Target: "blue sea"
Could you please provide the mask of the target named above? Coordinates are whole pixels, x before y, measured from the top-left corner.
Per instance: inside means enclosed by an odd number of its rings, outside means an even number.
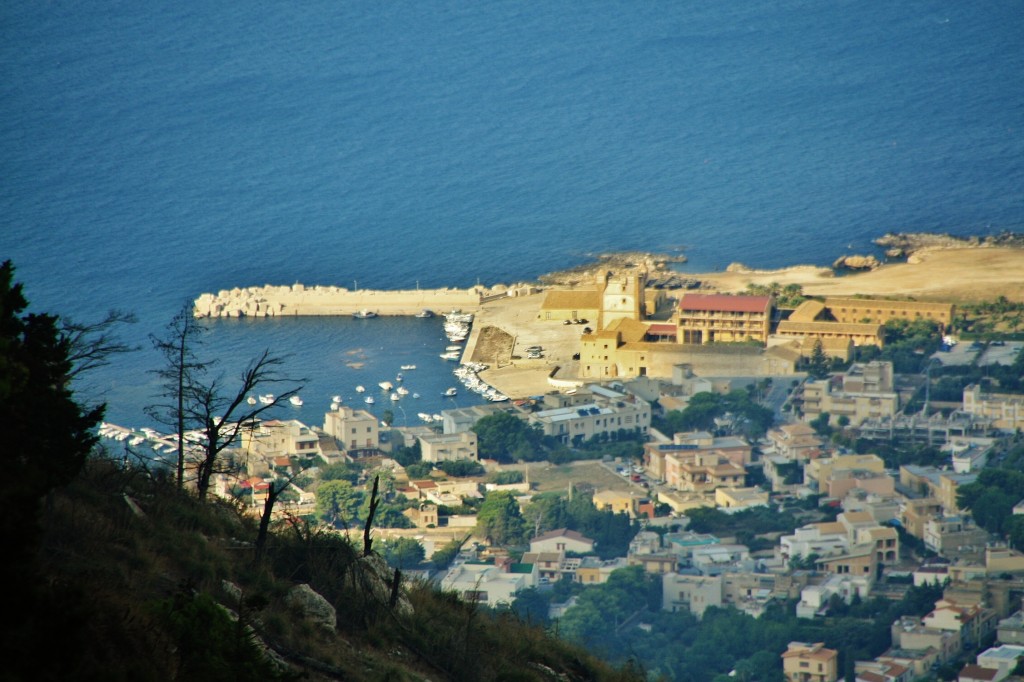
[[[567,2],[245,2],[165,3],[8,0],[0,10],[0,258],[12,258],[33,308],[89,321],[116,307],[138,315],[123,337],[145,348],[93,373],[81,394],[109,403],[108,420],[135,427],[151,423],[141,408],[155,400],[159,359],[147,344],[187,301],[204,292],[239,286],[300,283],[381,288],[511,283],[583,262],[601,251],[685,251],[692,271],[723,268],[733,260],[760,267],[829,262],[843,253],[871,251],[870,240],[889,230],[989,234],[1024,226],[1024,7],[1020,0],[870,2],[791,0],[711,3]],[[288,357],[286,373],[305,379],[304,407],[281,412],[319,425],[330,396],[393,377],[401,364],[418,364],[405,381],[424,397],[397,420],[452,406],[439,392],[453,383],[439,322],[410,319],[223,320],[210,325],[206,350],[230,377],[263,348]]]

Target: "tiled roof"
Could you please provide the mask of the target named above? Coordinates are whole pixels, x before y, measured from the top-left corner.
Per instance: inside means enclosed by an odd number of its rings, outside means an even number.
[[[768,308],[772,299],[767,296],[733,296],[721,294],[683,294],[679,306],[680,310],[732,312],[765,312]]]

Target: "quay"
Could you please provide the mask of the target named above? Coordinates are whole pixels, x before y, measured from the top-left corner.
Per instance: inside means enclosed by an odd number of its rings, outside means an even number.
[[[441,314],[452,310],[477,311],[486,301],[536,292],[536,288],[526,285],[486,287],[479,285],[465,289],[447,288],[437,289],[385,290],[348,289],[334,286],[307,286],[298,283],[288,286],[275,286],[271,285],[223,290],[217,293],[204,293],[194,300],[193,315],[198,318],[213,317],[334,316],[355,314],[364,311],[383,316],[411,316],[426,310]]]

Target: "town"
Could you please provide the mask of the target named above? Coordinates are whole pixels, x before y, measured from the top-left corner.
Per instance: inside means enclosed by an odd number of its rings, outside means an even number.
[[[334,403],[317,426],[283,418],[247,423],[231,453],[235,471],[217,474],[212,491],[260,513],[276,484],[284,490],[273,514],[279,519],[309,517],[343,532],[360,533],[370,517],[390,564],[480,605],[525,613],[593,645],[629,630],[652,632],[658,611],[696,618],[728,608],[757,619],[784,608],[794,619],[831,623],[868,603],[903,604],[912,590],[932,589],[925,612],[896,614],[883,647],[838,650],[823,641],[793,641],[770,663],[791,681],[907,682],[936,675],[968,681],[1005,679],[1024,657],[1024,477],[1019,472],[1024,459],[1024,343],[1017,334],[1022,307],[1004,299],[988,304],[803,295],[799,287],[754,287],[740,295],[670,287],[641,270],[602,273],[582,286],[508,291],[517,301],[518,329],[492,337],[511,322],[493,310],[478,317],[461,359],[512,400],[444,411],[421,426],[399,426],[364,409]],[[587,596],[628,576],[659,582],[658,604],[636,603],[606,631],[577,615],[594,606]],[[102,434],[139,444],[147,437],[105,424]],[[371,502],[370,486],[380,490],[380,506]]]

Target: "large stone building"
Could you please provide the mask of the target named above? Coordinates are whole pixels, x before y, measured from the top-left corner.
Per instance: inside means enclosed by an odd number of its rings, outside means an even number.
[[[828,297],[823,304],[830,312],[833,318],[841,323],[859,323],[868,322],[882,324],[894,319],[911,321],[919,319],[926,319],[937,323],[943,328],[951,326],[955,310],[954,305],[950,303],[940,303],[875,299]]]
[[[678,306],[676,322],[678,327],[677,340],[681,343],[706,344],[718,342],[730,342],[755,341],[766,344],[770,330],[773,302],[771,296],[734,296],[718,294],[688,294],[682,296]]]
[[[477,434],[471,430],[450,434],[434,434],[421,436],[418,440],[421,448],[421,459],[425,462],[435,463],[449,461],[467,460],[476,461],[478,457],[477,440]]]

